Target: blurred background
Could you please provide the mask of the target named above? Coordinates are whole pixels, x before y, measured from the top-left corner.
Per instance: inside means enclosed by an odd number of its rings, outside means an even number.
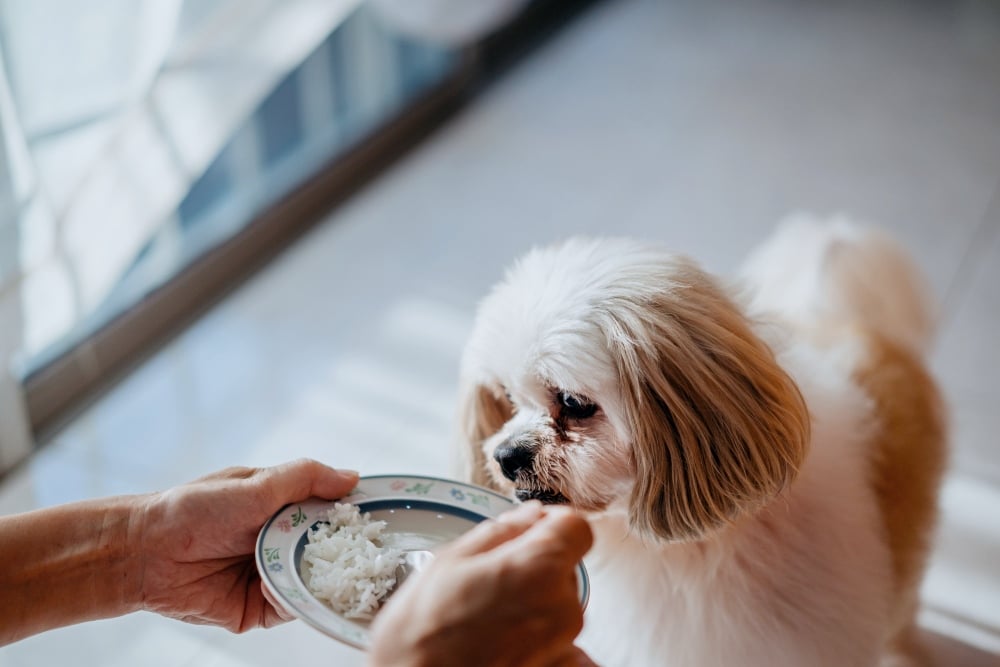
[[[939,665],[1000,665],[1000,355],[995,344],[1000,316],[1000,5],[992,0],[833,2],[634,0],[0,0],[0,511],[8,513],[96,496],[157,490],[228,465],[266,465],[305,455],[365,473],[448,474],[458,358],[478,301],[511,260],[533,245],[576,235],[627,235],[665,242],[724,275],[783,218],[797,211],[848,216],[885,227],[914,254],[940,306],[939,341],[931,363],[951,406],[954,455],[943,499],[944,516],[920,616]],[[0,650],[0,665],[186,665],[238,667],[327,655],[331,664],[361,665],[361,655],[298,623],[241,636],[139,614],[52,632]]]

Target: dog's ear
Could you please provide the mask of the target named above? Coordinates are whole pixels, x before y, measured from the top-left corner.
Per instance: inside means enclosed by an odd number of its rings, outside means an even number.
[[[631,523],[638,531],[674,541],[695,539],[756,509],[778,494],[794,477],[809,445],[809,415],[803,399],[793,380],[778,365],[770,348],[754,334],[746,318],[711,278],[685,260],[670,268],[671,288],[653,296],[609,308],[611,322],[606,325],[621,384],[626,418],[633,429],[633,461],[636,481],[630,503]]]
[[[455,459],[458,465],[457,473],[460,478],[481,486],[495,487],[487,471],[487,463],[483,447],[484,441],[502,428],[512,415],[512,409],[506,398],[484,385],[469,381],[464,381],[460,383],[459,404],[457,455]]]

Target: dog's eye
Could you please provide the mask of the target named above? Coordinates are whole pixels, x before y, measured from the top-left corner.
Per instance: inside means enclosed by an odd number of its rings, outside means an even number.
[[[598,406],[585,399],[575,396],[566,392],[559,392],[558,399],[562,415],[568,418],[575,419],[585,419],[591,417],[596,413]]]
[[[517,412],[517,406],[512,397],[510,391],[506,387],[501,385],[500,389],[503,393],[508,407],[513,415]]]

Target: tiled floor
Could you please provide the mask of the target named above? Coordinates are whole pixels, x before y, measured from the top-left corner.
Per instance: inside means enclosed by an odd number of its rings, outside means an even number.
[[[948,9],[931,3],[780,3],[769,0],[723,3],[623,0],[599,5],[480,98],[467,111],[127,379],[0,488],[0,511],[13,511],[91,496],[161,488],[228,464],[266,464],[306,455],[365,472],[447,473],[457,359],[476,302],[512,258],[532,244],[575,234],[625,234],[665,241],[725,273],[788,211],[842,212],[887,226],[912,250],[944,304],[940,344],[932,361],[953,406],[956,447],[938,553],[926,589],[928,625],[1000,650],[1000,454],[994,434],[1000,430],[995,379],[1000,373],[993,331],[1000,327],[1000,18],[989,2],[965,2]],[[360,656],[299,623],[239,637],[146,615],[49,632],[0,651],[0,666],[153,664],[240,667],[323,657],[328,664],[360,665]],[[1000,659],[940,637],[934,640],[940,665],[997,665]],[[955,614],[973,619],[981,631],[970,635]]]

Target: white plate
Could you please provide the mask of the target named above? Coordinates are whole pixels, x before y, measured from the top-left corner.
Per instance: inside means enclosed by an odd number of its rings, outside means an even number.
[[[432,549],[456,538],[484,519],[496,517],[514,505],[512,501],[487,489],[450,480],[421,476],[389,475],[362,477],[352,493],[337,501],[313,499],[289,505],[275,514],[260,530],[256,548],[256,563],[264,584],[272,595],[288,613],[303,620],[325,634],[358,648],[367,649],[369,645],[368,622],[342,617],[310,593],[304,579],[309,575],[302,569],[302,553],[308,541],[308,531],[315,523],[326,521],[326,513],[335,502],[350,503],[371,514],[373,519],[387,521],[386,532],[393,546],[408,549]],[[589,595],[589,580],[581,562],[576,572],[581,605],[585,608]]]

